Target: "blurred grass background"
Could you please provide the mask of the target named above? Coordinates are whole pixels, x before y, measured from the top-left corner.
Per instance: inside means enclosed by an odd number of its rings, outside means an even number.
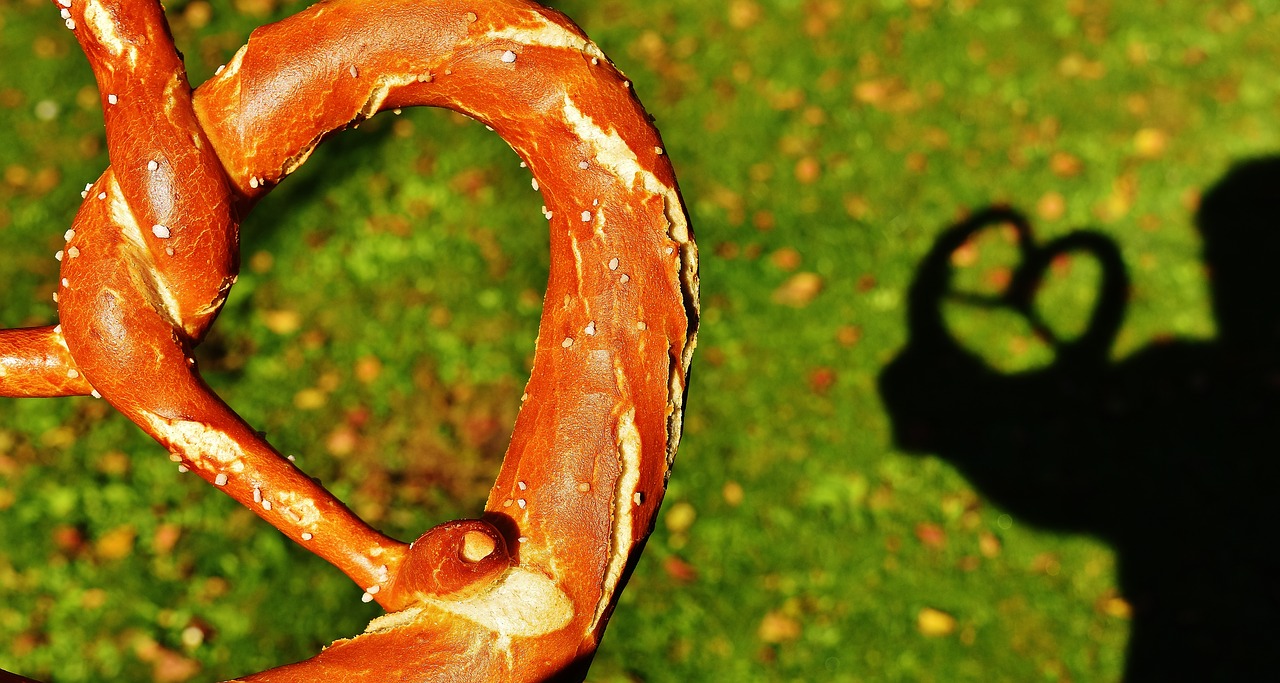
[[[627,74],[663,132],[702,246],[703,323],[680,455],[660,524],[620,604],[591,675],[591,681],[1107,681],[1121,678],[1134,611],[1119,585],[1114,548],[1086,535],[1039,527],[997,504],[944,460],[898,446],[876,380],[907,342],[907,291],[934,239],[972,210],[1003,203],[1027,213],[1040,241],[1088,226],[1116,243],[1133,286],[1111,360],[1118,363],[1156,340],[1208,341],[1216,335],[1194,218],[1200,197],[1236,163],[1280,150],[1280,0],[1127,2],[1122,0],[657,0],[566,0],[550,3],[576,19]],[[243,227],[243,275],[200,357],[207,378],[240,413],[375,526],[401,538],[480,509],[505,446],[531,356],[548,264],[538,198],[508,147],[478,124],[443,111],[408,111],[336,136],[256,210]],[[377,613],[343,577],[195,478],[178,474],[161,449],[98,400],[0,400],[0,667],[56,681],[222,679],[309,656],[330,640],[358,632]],[[58,249],[83,187],[107,166],[97,94],[83,58],[48,1],[0,0],[0,328],[51,323]],[[304,7],[290,0],[172,0],[166,8],[193,82],[202,82],[243,43],[252,27]],[[1022,373],[1053,367],[1054,349],[1011,312],[950,304],[944,314],[956,338],[997,372]],[[1049,325],[1067,337],[1082,330],[1098,290],[1099,266],[1086,258],[1056,262],[1038,304]],[[953,255],[959,285],[999,290],[1012,273],[1010,242],[983,238]]]

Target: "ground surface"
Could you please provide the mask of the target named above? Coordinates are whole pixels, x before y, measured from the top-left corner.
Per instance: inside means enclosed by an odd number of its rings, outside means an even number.
[[[1226,184],[1231,229],[1280,225],[1263,201],[1280,183],[1272,162],[1227,183],[1231,165],[1280,151],[1280,2],[1048,0],[652,0],[645,2],[568,0],[553,4],[577,19],[630,77],[663,131],[703,248],[703,326],[680,457],[661,522],[619,607],[591,676],[594,681],[1105,681],[1161,666],[1148,648],[1125,653],[1131,630],[1171,639],[1162,624],[1186,625],[1218,659],[1233,646],[1214,636],[1216,620],[1272,630],[1274,620],[1228,606],[1220,616],[1193,598],[1171,608],[1170,596],[1225,594],[1251,605],[1245,541],[1216,531],[1214,509],[1231,509],[1271,473],[1247,458],[1272,446],[1249,430],[1183,439],[1179,428],[1209,420],[1160,384],[1223,344],[1201,251],[1202,197]],[[527,372],[547,268],[538,199],[508,148],[480,125],[439,111],[384,115],[330,142],[244,225],[244,273],[201,356],[207,377],[232,405],[372,523],[401,538],[480,508],[501,456]],[[59,681],[219,679],[305,657],[377,615],[353,584],[196,479],[176,473],[162,450],[98,400],[0,400],[0,667]],[[53,322],[54,255],[81,191],[106,165],[97,95],[82,57],[49,2],[4,0],[0,15],[0,327]],[[1015,278],[1017,233],[1007,226],[979,234],[929,268],[925,256],[956,221],[996,203],[1025,212],[1040,243],[1088,226],[1097,233],[1090,252],[1028,252],[1049,264],[1037,304],[1047,327],[1064,340],[1084,332],[1094,303],[1121,316],[1115,336],[1102,323],[1072,366],[1020,314],[910,285],[954,266],[954,289],[995,293]],[[201,82],[244,41],[251,27],[302,7],[293,1],[173,2],[167,8],[194,81]],[[1269,252],[1235,264],[1268,288]],[[1132,283],[1127,296],[1100,293],[1102,277],[1122,272]],[[1164,443],[1193,443],[1201,459],[1166,461]],[[1170,647],[1169,666],[1196,666],[1195,647]],[[943,327],[907,329],[908,304]],[[1236,230],[1233,243],[1246,255],[1259,235]],[[1269,312],[1257,301],[1242,308],[1246,320]],[[1216,289],[1238,301],[1262,289]],[[1188,381],[1216,381],[1211,369]]]

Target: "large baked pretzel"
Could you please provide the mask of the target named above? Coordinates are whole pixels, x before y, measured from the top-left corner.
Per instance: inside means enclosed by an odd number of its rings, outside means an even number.
[[[697,324],[697,251],[662,142],[623,76],[570,19],[527,0],[331,0],[253,32],[247,45],[193,94],[157,0],[55,0],[67,27],[75,33],[98,80],[112,165],[88,190],[61,252],[58,327],[0,331],[0,396],[100,395],[166,447],[176,460],[348,575],[390,613],[373,621],[364,634],[334,643],[315,658],[248,677],[259,681],[374,680],[524,681],[583,677],[624,583],[652,529],[681,432],[683,398]],[[192,357],[236,279],[238,223],[255,202],[300,166],[324,136],[388,108],[436,105],[468,114],[495,129],[526,162],[545,198],[552,259],[534,366],[510,445],[481,519],[442,523],[408,545],[381,535],[276,451],[203,384]]]

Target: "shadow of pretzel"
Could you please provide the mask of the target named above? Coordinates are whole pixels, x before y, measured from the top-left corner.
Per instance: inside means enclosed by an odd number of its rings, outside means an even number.
[[[1280,640],[1280,552],[1276,489],[1280,478],[1280,292],[1274,268],[1280,259],[1280,157],[1238,164],[1206,194],[1196,216],[1209,272],[1218,337],[1207,341],[1175,340],[1146,347],[1117,363],[1108,358],[1127,303],[1128,277],[1116,245],[1097,233],[1081,232],[1036,248],[1025,219],[1015,211],[992,208],[946,230],[920,265],[909,295],[909,343],[878,378],[898,446],[913,452],[935,454],[958,468],[980,492],[1021,519],[1052,530],[1093,535],[1112,545],[1117,553],[1120,590],[1134,611],[1125,672],[1126,681],[1246,681],[1270,679],[1277,667],[1273,649]],[[943,322],[942,305],[952,294],[950,258],[977,231],[1011,223],[1019,232],[1023,259],[1005,296],[968,303],[1016,309],[1047,336],[1030,303],[1049,259],[1066,252],[1087,252],[1102,266],[1103,282],[1087,332],[1074,340],[1047,339],[1057,352],[1051,366],[1013,376],[996,372],[957,342]]]

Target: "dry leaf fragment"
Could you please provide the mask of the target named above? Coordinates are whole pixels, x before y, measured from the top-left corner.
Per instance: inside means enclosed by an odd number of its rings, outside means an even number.
[[[758,629],[758,637],[766,643],[777,644],[798,639],[801,634],[802,627],[798,621],[779,612],[775,611],[765,615]]]
[[[933,608],[925,607],[918,613],[917,626],[920,633],[927,637],[943,637],[949,635],[955,631],[957,624],[956,619],[948,613]]]
[[[95,550],[98,557],[104,560],[118,560],[127,557],[132,553],[136,536],[136,530],[130,525],[123,525],[108,532],[99,538],[95,544]]]
[[[941,526],[931,523],[919,523],[915,529],[915,535],[920,542],[927,547],[934,548],[941,548],[946,545],[947,535],[945,531]]]
[[[689,502],[681,501],[672,506],[667,513],[665,517],[666,527],[673,533],[683,533],[689,530],[696,518],[697,514],[695,509]]]
[[[666,574],[679,583],[690,583],[696,580],[697,576],[697,569],[692,565],[680,558],[674,555],[667,558],[663,561],[663,567]]]
[[[807,272],[801,272],[790,277],[772,293],[772,300],[776,303],[797,308],[802,308],[810,304],[822,290],[824,283],[822,277],[815,273]]]
[[[279,335],[286,335],[295,332],[301,327],[302,321],[300,314],[294,311],[288,310],[275,310],[273,311],[266,311],[261,314],[265,325],[272,332]]]
[[[1164,152],[1168,143],[1168,136],[1164,131],[1156,128],[1143,128],[1136,133],[1133,144],[1138,157],[1153,159],[1160,157]]]

